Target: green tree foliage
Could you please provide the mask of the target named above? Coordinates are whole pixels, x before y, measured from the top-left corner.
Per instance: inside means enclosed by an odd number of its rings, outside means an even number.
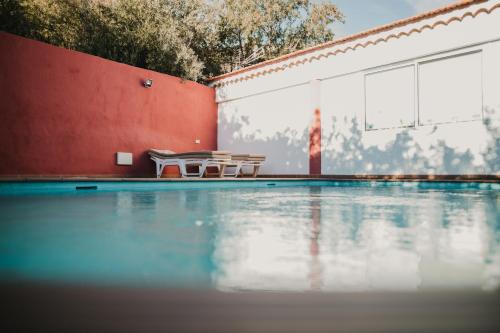
[[[232,70],[250,63],[247,59],[252,58],[252,62],[265,60],[332,39],[334,35],[330,27],[333,22],[342,20],[342,15],[335,5],[325,2],[302,0],[0,0],[0,30],[12,33],[136,66],[170,74],[201,82],[208,77]]]
[[[308,0],[264,0],[260,1],[252,0],[225,0],[221,5],[219,29],[219,39],[221,50],[224,56],[222,64],[229,67],[222,70],[232,70],[240,63],[251,56],[256,50],[262,51],[258,60],[266,60],[330,40],[334,37],[331,27],[332,22],[343,20],[343,16],[336,6],[327,2],[319,2],[313,3]]]

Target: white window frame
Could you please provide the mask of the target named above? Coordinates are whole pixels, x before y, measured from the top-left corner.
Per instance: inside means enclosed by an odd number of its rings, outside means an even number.
[[[418,103],[417,86],[418,83],[417,78],[417,71],[415,62],[408,62],[406,63],[401,63],[396,65],[390,66],[385,66],[376,70],[368,71],[364,72],[363,77],[363,87],[364,109],[364,124],[365,132],[402,128],[415,128],[417,123],[416,122],[416,117],[415,115],[417,111],[416,104]],[[412,67],[414,80],[413,85],[414,96],[413,115],[413,124],[405,126],[395,126],[391,127],[377,128],[369,129],[367,126],[367,87],[366,80],[367,76],[379,73],[395,70],[408,67]]]
[[[417,129],[420,127],[436,126],[456,123],[484,121],[484,60],[483,46],[474,46],[457,49],[452,51],[445,51],[422,57],[390,64],[382,65],[363,71],[363,96],[364,110],[363,114],[364,118],[365,132],[370,132],[375,131],[401,128],[406,129],[410,128]],[[480,73],[481,79],[481,119],[475,119],[463,120],[426,124],[420,124],[420,107],[419,103],[420,97],[419,93],[420,77],[420,64],[424,64],[430,62],[442,60],[449,58],[458,57],[479,52],[481,55]],[[366,76],[377,73],[410,66],[414,66],[414,121],[412,126],[402,126],[386,128],[368,129],[366,121],[367,117],[366,90]]]
[[[468,55],[480,53],[480,86],[481,94],[480,119],[454,120],[439,122],[427,123],[425,124],[421,123],[420,112],[420,105],[417,109],[417,121],[416,123],[418,127],[433,126],[458,123],[484,121],[484,75],[483,56],[483,52],[482,48],[473,48],[473,49],[454,51],[456,52],[449,52],[435,55],[427,57],[420,59],[416,62],[417,68],[417,98],[416,102],[419,103],[420,99],[420,94],[419,90],[420,86],[420,66],[424,64]]]

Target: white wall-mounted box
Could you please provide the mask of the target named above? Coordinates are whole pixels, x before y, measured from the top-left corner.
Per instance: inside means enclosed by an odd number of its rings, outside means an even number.
[[[124,152],[117,152],[116,155],[116,164],[119,165],[132,165],[133,163],[133,155],[132,153]]]

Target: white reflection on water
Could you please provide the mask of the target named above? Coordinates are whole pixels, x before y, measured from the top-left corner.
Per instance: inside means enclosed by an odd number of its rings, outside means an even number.
[[[349,291],[380,290],[409,290],[467,288],[497,289],[500,284],[500,251],[498,243],[498,193],[473,191],[446,191],[393,188],[343,188],[313,187],[306,190],[293,189],[240,194],[238,202],[232,201],[232,208],[221,217],[215,239],[214,261],[218,264],[213,276],[217,288],[224,290],[296,290]]]
[[[4,278],[76,282],[80,283],[131,284],[175,287],[216,288],[223,290],[357,291],[372,290],[407,290],[469,288],[492,290],[500,287],[500,192],[495,190],[437,190],[398,186],[384,187],[351,186],[341,187],[305,187],[195,190],[116,192],[0,197],[0,281]]]

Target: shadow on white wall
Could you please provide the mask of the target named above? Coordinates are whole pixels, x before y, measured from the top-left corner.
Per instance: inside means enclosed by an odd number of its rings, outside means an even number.
[[[261,173],[276,174],[309,174],[308,155],[309,133],[308,124],[304,124],[304,130],[299,130],[288,125],[282,129],[277,129],[270,133],[262,133],[262,130],[258,128],[254,130],[255,126],[248,116],[239,114],[237,107],[230,115],[219,113],[219,137],[224,137],[224,144],[221,149],[233,151],[235,153],[257,153],[266,155],[266,162],[263,167]],[[271,121],[269,127],[273,126]]]
[[[340,120],[333,116],[329,122],[334,127],[326,129],[328,134],[322,138],[327,147],[323,152],[323,172],[327,174],[354,174],[358,173],[377,174],[492,174],[500,172],[500,132],[499,121],[495,119],[493,109],[485,108],[483,125],[476,122],[475,126],[483,126],[487,136],[486,147],[483,140],[478,140],[476,131],[466,132],[468,123],[463,123],[465,131],[458,133],[459,139],[467,142],[462,149],[452,145],[442,137],[433,134],[443,127],[449,124],[428,126],[426,134],[421,133],[415,134],[418,130],[422,131],[421,127],[416,130],[412,128],[402,129],[394,135],[394,139],[385,141],[383,145],[369,144],[365,138],[367,134],[357,118],[344,117]],[[474,141],[480,141],[482,145],[475,145]],[[425,137],[425,142],[419,141]]]

